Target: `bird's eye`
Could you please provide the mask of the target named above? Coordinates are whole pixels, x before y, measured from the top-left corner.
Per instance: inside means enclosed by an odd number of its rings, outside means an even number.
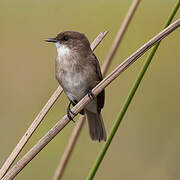
[[[64,41],[68,41],[69,37],[68,39],[68,36],[64,36],[63,39]]]

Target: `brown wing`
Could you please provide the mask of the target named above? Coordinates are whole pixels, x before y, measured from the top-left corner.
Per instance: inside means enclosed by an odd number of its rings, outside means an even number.
[[[97,109],[98,113],[100,113],[102,108],[104,107],[105,97],[105,90],[103,90],[99,95],[98,93],[97,100]],[[99,82],[102,81],[103,78],[102,75],[100,67],[99,62],[96,56],[93,54],[94,57],[93,60],[94,58],[93,63],[94,64],[96,68],[96,72],[98,76],[99,80],[98,78]]]

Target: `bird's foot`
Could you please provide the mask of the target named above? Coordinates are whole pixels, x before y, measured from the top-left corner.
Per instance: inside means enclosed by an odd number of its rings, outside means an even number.
[[[70,108],[71,104],[75,104],[71,101],[70,102],[67,109],[67,115],[69,119],[70,120],[74,122],[75,124],[75,122],[72,117],[71,114],[75,116],[76,114],[77,113],[72,112]]]
[[[94,93],[93,95],[92,90],[89,90],[88,92],[88,96],[89,98],[94,100],[95,98]]]

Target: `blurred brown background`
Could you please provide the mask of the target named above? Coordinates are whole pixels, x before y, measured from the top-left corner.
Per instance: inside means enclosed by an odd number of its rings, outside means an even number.
[[[6,0],[0,0],[0,32],[1,36],[0,45],[0,113],[0,166],[1,166],[31,123],[58,85],[54,73],[56,50],[54,46],[43,41],[46,38],[55,36],[59,32],[66,30],[74,30],[85,33],[91,42],[102,31],[109,29],[109,33],[95,52],[102,65],[118,29],[132,1],[119,1],[115,0],[107,1],[71,1],[42,1],[36,0],[28,1],[18,0],[14,1]],[[143,179],[150,180],[176,180],[180,179],[180,138],[180,85],[179,81],[180,75],[180,48],[180,30],[178,29],[170,35],[163,41],[138,90],[101,165],[95,177],[98,180],[121,179],[132,180],[139,180]],[[138,48],[160,31],[164,25],[177,0],[154,0],[148,1],[142,0],[110,68],[109,72]],[[30,163],[15,179],[24,180],[40,179],[47,180],[51,179],[75,124],[71,123]],[[109,132],[116,117],[141,67],[149,52],[148,52],[134,64],[106,89],[106,105],[103,112],[106,127]],[[86,124],[81,134],[64,175],[63,180],[84,180],[104,143],[91,142]],[[44,120],[22,153],[20,157],[30,148],[65,114],[68,101],[64,94],[63,94]],[[180,17],[179,11],[174,20]]]

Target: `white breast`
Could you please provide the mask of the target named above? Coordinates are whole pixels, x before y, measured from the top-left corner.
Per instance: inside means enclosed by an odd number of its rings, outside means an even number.
[[[78,101],[87,93],[87,82],[84,75],[79,73],[77,74],[72,75],[74,76],[68,77],[68,74],[66,79],[65,77],[66,85],[65,83],[65,88],[67,89],[66,93],[69,98],[73,100],[74,99]]]
[[[57,59],[56,59],[58,67],[65,72],[66,72],[65,75],[64,74],[62,78],[62,74],[58,74],[58,79],[62,79],[63,77],[63,81],[61,81],[61,85],[65,91],[65,92],[69,98],[69,99],[74,100],[74,99],[79,101],[87,92],[87,88],[86,90],[87,84],[87,77],[85,73],[86,72],[76,72],[73,67],[74,66],[76,65],[77,61],[77,60],[72,59],[78,57],[72,55],[73,52],[66,46],[59,43],[56,43],[56,44],[58,55]]]
[[[63,45],[58,42],[54,45],[56,45],[58,56],[70,55],[68,54],[70,54],[70,50],[67,46]]]
[[[67,90],[66,94],[67,94],[70,99],[75,99],[79,101],[87,92],[87,81],[86,76],[82,73],[74,73],[69,72],[65,78],[65,81],[64,86]]]

